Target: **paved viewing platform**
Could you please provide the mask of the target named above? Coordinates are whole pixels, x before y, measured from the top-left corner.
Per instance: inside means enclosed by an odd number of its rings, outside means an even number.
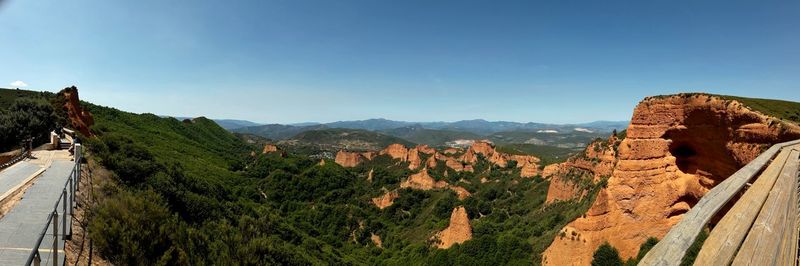
[[[0,172],[0,195],[7,195],[3,202],[4,208],[11,209],[4,213],[0,213],[0,265],[25,265],[42,233],[43,229],[47,228],[44,239],[50,239],[43,243],[39,249],[42,260],[42,265],[51,265],[52,240],[53,236],[50,216],[53,212],[55,204],[63,197],[62,193],[75,164],[67,150],[56,150],[54,151],[33,151],[33,158],[24,160]],[[63,241],[57,241],[59,261],[64,261]],[[56,208],[59,213],[58,222],[61,223],[63,213],[61,205]],[[59,240],[63,234],[62,224],[59,224]],[[71,190],[67,189],[67,197],[71,197]],[[67,210],[67,214],[71,214],[71,210]]]

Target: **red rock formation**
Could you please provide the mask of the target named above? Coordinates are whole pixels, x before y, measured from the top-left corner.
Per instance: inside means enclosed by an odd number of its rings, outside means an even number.
[[[262,154],[265,154],[273,152],[277,152],[278,150],[277,146],[269,144],[265,144],[265,145],[262,151]]]
[[[419,168],[422,163],[419,153],[417,149],[418,148],[413,148],[409,150],[408,151],[407,156],[407,160],[409,164],[408,168],[411,170],[415,170]]]
[[[463,206],[460,206],[455,208],[451,214],[449,226],[445,229],[434,236],[437,248],[446,249],[457,243],[460,244],[468,240],[472,239],[472,230],[466,210]]]
[[[66,113],[72,128],[80,132],[85,136],[93,136],[89,128],[94,124],[93,116],[81,106],[78,94],[78,90],[75,86],[71,86],[64,89],[58,93],[58,96],[65,101],[63,108]]]
[[[597,140],[590,143],[583,152],[571,157],[565,162],[564,162],[545,170],[550,171],[546,175],[551,178],[551,184],[549,188],[546,202],[550,203],[557,200],[566,200],[582,197],[586,192],[578,186],[581,180],[589,179],[593,182],[597,182],[602,178],[607,178],[611,176],[617,161],[616,154],[616,146],[620,144],[615,135],[612,134],[607,140]]]
[[[463,171],[464,169],[464,165],[460,162],[459,162],[452,158],[448,157],[447,157],[445,162],[446,166],[458,172]]]
[[[445,188],[449,185],[444,181],[437,181],[431,177],[428,173],[427,169],[423,169],[418,173],[409,176],[407,180],[401,182],[400,187],[403,188],[410,188],[414,189],[427,190],[439,188]]]
[[[392,192],[387,192],[383,195],[379,197],[373,198],[371,199],[374,205],[376,205],[379,209],[383,209],[392,205],[394,200],[398,198],[399,198],[399,193],[396,191],[390,191]]]
[[[588,265],[596,248],[606,241],[618,249],[623,259],[635,256],[641,243],[651,236],[661,238],[708,190],[754,158],[768,145],[793,139],[800,138],[800,128],[750,110],[738,102],[705,95],[675,95],[646,98],[637,106],[627,132],[627,138],[619,144],[618,161],[614,167],[606,189],[600,191],[594,203],[584,218],[579,218],[567,225],[564,230],[573,230],[582,236],[578,241],[567,238],[556,238],[544,254],[542,263],[550,265]]]
[[[356,166],[365,160],[364,156],[360,153],[354,152],[348,152],[341,149],[337,154],[335,158],[335,162],[340,165],[344,167],[354,167]]]
[[[418,145],[416,148],[418,151],[424,154],[430,155],[435,153],[436,151],[435,149],[430,147],[427,145],[421,144],[423,145]]]
[[[427,168],[436,168],[438,162],[435,155],[432,155],[427,159],[425,164]]]
[[[521,168],[520,175],[522,177],[531,177],[535,176],[539,174],[539,165],[540,159],[534,156],[526,155],[511,155],[509,160],[513,160],[517,162],[517,168]]]
[[[467,198],[471,196],[471,194],[469,191],[462,187],[458,186],[450,186],[449,188],[455,192],[460,200],[466,199]]]
[[[401,144],[392,144],[388,146],[383,150],[379,152],[380,155],[388,155],[394,159],[398,159],[402,161],[406,161],[407,159],[408,153],[408,149],[404,146]]]
[[[371,240],[377,247],[382,249],[382,240],[380,236],[373,233],[371,233],[371,237],[370,238]]]
[[[451,154],[456,154],[460,152],[460,150],[456,148],[454,148],[450,147],[452,148],[447,148],[444,150],[443,151],[444,154],[453,155]]]
[[[542,171],[541,175],[543,178],[547,178],[563,170],[561,169],[563,165],[563,164],[559,163],[554,164],[546,165]]]
[[[430,176],[426,168],[417,173],[410,176],[404,181],[400,183],[400,188],[407,188],[423,190],[440,189],[450,189],[454,191],[460,199],[464,199],[472,195],[470,192],[464,188],[459,186],[452,186],[445,181],[437,181]]]
[[[362,152],[361,155],[367,160],[371,160],[377,156],[376,152],[370,151],[366,151],[368,152]]]

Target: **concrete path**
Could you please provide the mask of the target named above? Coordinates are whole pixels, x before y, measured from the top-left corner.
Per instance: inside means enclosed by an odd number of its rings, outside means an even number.
[[[39,165],[29,162],[25,161],[21,161],[5,169],[0,172],[0,200],[2,195],[4,195],[21,184],[27,179],[43,168]]]
[[[53,222],[47,220],[61,194],[67,180],[74,165],[73,161],[60,159],[52,161],[43,173],[33,181],[33,185],[25,191],[21,200],[4,217],[0,218],[0,265],[24,265],[30,254],[32,249],[46,224]],[[40,248],[40,253],[42,257],[42,265],[50,265],[50,250],[52,249],[53,237],[51,230],[52,226],[48,226],[48,230]],[[58,245],[59,262],[63,260],[63,242],[59,238]],[[58,207],[59,219],[59,235],[63,234],[61,224],[62,208],[60,203]],[[30,166],[26,165],[18,169],[29,171]],[[71,211],[68,204],[68,215]],[[67,217],[68,221],[72,217]]]

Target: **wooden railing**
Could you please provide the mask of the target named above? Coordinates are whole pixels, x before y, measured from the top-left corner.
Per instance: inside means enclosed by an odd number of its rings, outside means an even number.
[[[798,234],[797,216],[798,212],[798,167],[800,152],[800,139],[774,145],[755,159],[709,191],[701,199],[645,256],[638,265],[679,265],[699,234],[716,215],[737,195],[742,195],[711,231],[695,260],[695,265],[787,265],[796,265]]]

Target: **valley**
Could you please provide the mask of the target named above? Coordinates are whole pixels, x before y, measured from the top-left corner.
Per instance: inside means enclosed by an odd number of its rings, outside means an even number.
[[[576,131],[574,126],[549,126],[555,133],[532,129],[480,133],[409,126],[385,129],[398,123],[351,123],[363,128],[342,128],[317,125],[276,141],[264,136],[276,136],[298,126],[262,127],[257,131],[226,129],[204,117],[179,119],[148,114],[137,114],[78,101],[76,88],[68,88],[58,94],[22,93],[20,97],[37,97],[66,106],[63,120],[80,130],[91,161],[112,173],[98,190],[101,200],[84,208],[94,214],[84,228],[97,248],[97,255],[110,262],[189,264],[233,262],[237,264],[415,264],[438,265],[469,264],[590,264],[593,253],[605,243],[619,252],[621,259],[633,264],[641,257],[640,246],[649,248],[668,231],[703,194],[770,144],[800,138],[800,127],[792,120],[783,120],[765,114],[786,113],[789,119],[799,103],[778,102],[790,109],[764,109],[763,105],[749,106],[731,97],[702,94],[683,94],[645,98],[636,108],[631,124],[624,130],[602,131],[598,128]],[[201,252],[208,256],[184,256]],[[748,99],[763,103],[770,100]]]

